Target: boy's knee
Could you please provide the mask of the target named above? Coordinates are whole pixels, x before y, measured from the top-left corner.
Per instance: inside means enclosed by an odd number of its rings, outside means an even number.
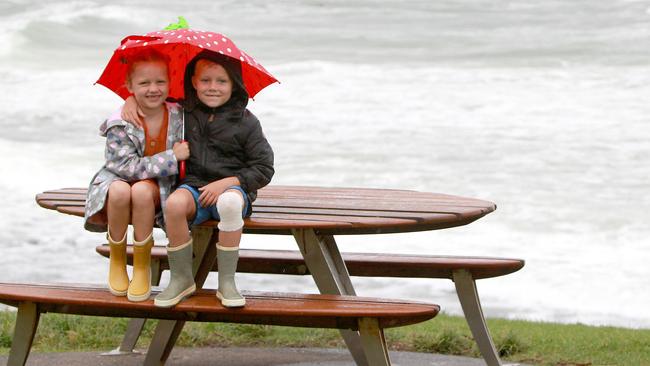
[[[242,228],[244,223],[243,224],[242,214],[244,202],[243,197],[237,192],[231,191],[227,191],[220,195],[216,204],[220,219],[218,226],[219,230],[228,232],[231,231],[236,231]]]
[[[177,191],[170,195],[167,200],[165,207],[165,216],[180,216],[184,217],[187,213],[188,209],[188,201],[186,196]]]
[[[123,181],[116,180],[110,184],[108,192],[108,199],[111,203],[123,206],[130,204],[131,196],[131,190],[129,184]]]

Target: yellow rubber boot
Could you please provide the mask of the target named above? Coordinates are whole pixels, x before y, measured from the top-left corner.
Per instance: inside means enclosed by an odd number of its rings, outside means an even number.
[[[137,302],[147,300],[151,293],[151,250],[154,243],[153,238],[153,233],[150,233],[146,239],[139,242],[134,240],[133,251],[133,276],[130,284],[128,287],[128,292],[127,297],[129,301]]]
[[[125,232],[124,237],[118,242],[113,240],[108,231],[107,236],[110,250],[109,263],[109,271],[108,286],[111,293],[116,296],[126,296],[129,285],[129,281],[126,267],[127,263],[126,258],[126,243],[127,233]]]

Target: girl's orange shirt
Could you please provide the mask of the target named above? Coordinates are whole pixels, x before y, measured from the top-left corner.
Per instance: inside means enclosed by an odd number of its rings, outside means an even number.
[[[166,145],[168,125],[168,112],[167,108],[164,108],[164,112],[163,121],[162,125],[157,136],[151,136],[145,124],[144,123],[145,137],[145,143],[144,156],[152,156],[158,153],[162,152],[166,150]]]
[[[162,152],[166,150],[166,145],[168,125],[168,111],[166,107],[164,110],[163,122],[161,126],[160,130],[157,136],[151,136],[145,124],[144,123],[145,137],[145,143],[144,156],[152,156],[158,153]],[[157,193],[154,197],[154,204],[156,208],[160,208],[160,197]],[[144,181],[157,187],[158,187],[157,179],[145,179]],[[157,188],[155,191],[159,193]]]

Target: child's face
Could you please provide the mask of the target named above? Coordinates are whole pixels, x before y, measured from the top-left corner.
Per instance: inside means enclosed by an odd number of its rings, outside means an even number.
[[[203,59],[197,62],[194,74],[192,78],[192,84],[196,90],[198,98],[206,105],[213,108],[224,105],[231,98],[233,84],[226,70],[219,64]]]
[[[168,95],[169,89],[169,84],[167,68],[164,62],[139,62],[134,65],[133,70],[127,83],[127,88],[134,96],[140,108],[147,110],[153,110],[161,107]]]

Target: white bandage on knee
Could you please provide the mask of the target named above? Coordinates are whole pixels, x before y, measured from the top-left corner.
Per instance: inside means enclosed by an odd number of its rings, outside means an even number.
[[[219,230],[227,232],[236,231],[242,228],[244,224],[242,216],[244,201],[242,197],[237,192],[227,191],[219,196],[216,206],[220,217],[220,221],[218,225]]]

